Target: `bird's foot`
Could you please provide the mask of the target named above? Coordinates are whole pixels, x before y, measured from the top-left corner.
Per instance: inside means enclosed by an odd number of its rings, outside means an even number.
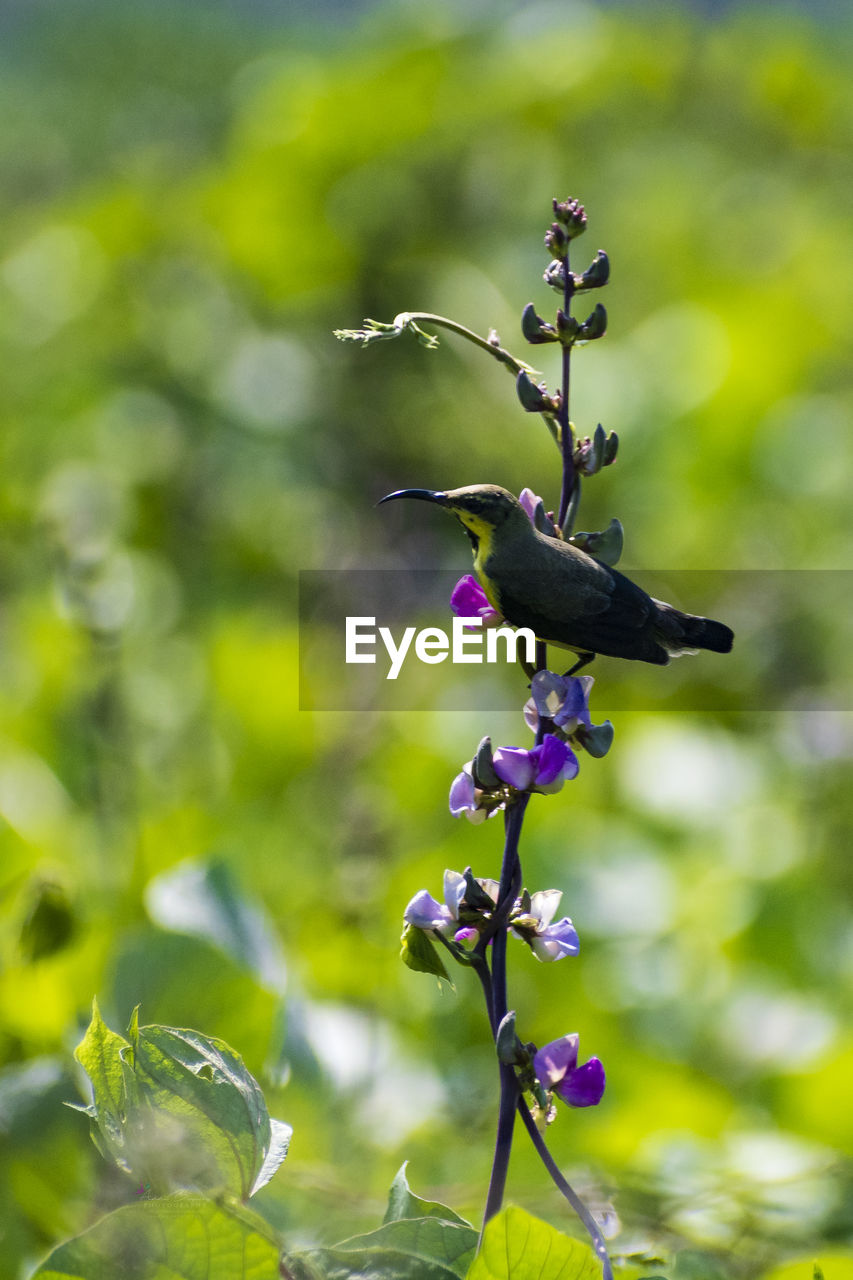
[[[573,676],[580,670],[594,660],[595,656],[595,652],[584,652],[579,655],[578,660],[568,671],[564,673],[564,679]]]

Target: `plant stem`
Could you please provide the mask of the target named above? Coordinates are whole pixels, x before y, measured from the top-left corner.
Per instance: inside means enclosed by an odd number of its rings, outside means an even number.
[[[558,418],[563,466],[561,493],[558,518],[557,522],[566,538],[571,532],[571,528],[564,527],[569,510],[573,491],[576,480],[573,456],[574,448],[574,440],[570,424],[569,409],[571,362],[572,344],[562,346],[562,363],[561,396]],[[570,316],[574,285],[567,251],[565,261],[565,276],[563,310],[566,316]]]
[[[508,1117],[509,1100],[513,1093],[509,1080],[504,1081],[504,1072],[512,1073],[514,1085],[515,1106],[542,1161],[557,1188],[584,1225],[592,1241],[594,1250],[602,1265],[603,1273],[602,1280],[614,1280],[605,1242],[598,1226],[587,1207],[568,1182],[553,1159],[520,1091],[514,1070],[501,1064],[501,1101],[494,1159],[480,1240],[487,1221],[499,1210],[505,1185],[510,1152],[513,1126]],[[496,1038],[499,1023],[495,1022],[493,989],[488,966],[482,956],[475,962],[472,955],[472,966],[481,982],[493,1038]]]
[[[587,1207],[562,1174],[551,1155],[523,1097],[519,1097],[517,1104],[518,1111],[536,1150],[558,1189],[583,1223],[592,1241],[594,1250],[602,1265],[603,1273],[603,1280],[613,1280],[613,1273],[605,1242],[598,1225]]]
[[[511,352],[497,344],[493,343],[452,319],[431,313],[415,312],[402,313],[410,320],[416,323],[424,322],[445,328],[473,343],[493,356],[511,372],[517,375],[522,371],[528,374],[538,373],[531,365],[513,356]],[[560,432],[552,414],[544,412],[540,415],[556,443],[560,446]],[[564,364],[568,350],[564,348]],[[401,318],[395,316],[395,322]]]
[[[500,1103],[495,1148],[486,1204],[478,1247],[482,1244],[483,1234],[487,1224],[500,1210],[503,1199],[511,1150],[516,1110],[519,1100],[519,1087],[514,1067],[500,1062]]]
[[[507,919],[520,887],[520,863],[518,849],[523,821],[530,795],[524,794],[505,815],[505,841],[497,905],[493,922],[491,982],[481,979],[489,1007],[489,1018],[493,1037],[507,1012],[507,981],[506,977]],[[519,1097],[519,1087],[514,1068],[504,1063],[499,1063],[500,1102],[494,1155],[482,1227],[500,1210],[503,1199],[512,1144],[516,1108]],[[485,948],[489,938],[483,933],[478,944]]]
[[[473,343],[490,354],[516,375],[521,372],[533,373],[536,371],[531,366],[515,357],[507,350],[496,343],[493,343],[452,319],[432,313],[416,312],[406,312],[405,315],[408,319],[417,323],[424,322],[445,328]],[[401,317],[395,317],[395,322]]]
[[[505,814],[505,842],[495,919],[497,929],[494,935],[492,959],[493,1009],[494,1026],[498,1026],[508,1010],[507,999],[506,956],[507,931],[506,920],[521,886],[520,881],[521,871],[518,848],[523,821],[530,795],[525,793]]]

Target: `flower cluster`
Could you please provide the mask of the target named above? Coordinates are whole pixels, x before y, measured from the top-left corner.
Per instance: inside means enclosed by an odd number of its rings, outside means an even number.
[[[524,709],[526,723],[536,734],[543,719],[552,727],[532,749],[504,746],[493,750],[489,737],[483,739],[474,758],[466,763],[451,785],[449,801],[451,814],[456,817],[464,814],[471,822],[478,823],[514,803],[519,795],[526,792],[549,794],[559,791],[565,782],[577,776],[579,763],[572,745],[581,747],[594,756],[604,756],[612,743],[613,729],[609,721],[599,726],[592,725],[588,705],[589,694],[593,684],[593,677],[561,677],[547,670],[535,673],[531,685],[531,697]]]
[[[536,673],[531,682],[531,696],[524,708],[525,721],[534,732],[538,731],[541,719],[550,721],[557,735],[573,742],[595,758],[600,758],[607,754],[614,737],[613,726],[609,720],[600,725],[592,725],[588,705],[589,695],[595,680],[590,676],[560,676],[545,669]]]
[[[474,878],[469,868],[465,873],[445,870],[443,889],[444,902],[440,903],[425,889],[413,896],[403,915],[407,924],[428,932],[435,932],[456,942],[462,942],[478,935],[491,921],[498,902],[499,885],[495,880]],[[506,921],[513,934],[528,944],[534,955],[543,962],[555,961],[579,952],[579,939],[571,920],[567,916],[552,924],[562,897],[561,891],[552,889],[530,894],[525,890],[515,901]]]
[[[568,744],[552,734],[547,734],[540,745],[528,750],[512,746],[502,747],[492,751],[489,738],[484,738],[474,759],[466,763],[451,785],[449,801],[451,815],[457,817],[463,814],[473,823],[478,823],[514,803],[520,793],[527,792],[552,793],[561,789],[564,782],[576,777],[579,767],[577,757]]]

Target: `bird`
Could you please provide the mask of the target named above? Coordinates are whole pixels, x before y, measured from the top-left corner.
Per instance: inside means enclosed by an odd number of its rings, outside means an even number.
[[[573,672],[599,654],[665,666],[672,657],[702,649],[726,654],[733,647],[733,631],[721,622],[683,612],[662,601],[654,599],[629,578],[569,542],[536,530],[517,497],[495,484],[476,484],[446,491],[410,488],[389,493],[376,505],[403,498],[425,500],[446,509],[462,524],[472,544],[475,573],[492,607],[514,626],[530,628],[541,642],[574,651],[579,657]]]

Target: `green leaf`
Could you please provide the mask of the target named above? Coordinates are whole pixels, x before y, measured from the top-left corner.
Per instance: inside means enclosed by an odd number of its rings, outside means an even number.
[[[477,1234],[470,1228],[432,1218],[396,1222],[361,1237],[356,1237],[337,1246],[288,1256],[285,1265],[295,1280],[351,1280],[460,1280],[466,1273],[466,1265],[476,1246]]]
[[[517,1207],[509,1206],[487,1224],[481,1249],[468,1271],[466,1280],[601,1280],[601,1266],[587,1245],[564,1235],[548,1224]]]
[[[94,1227],[55,1249],[34,1274],[32,1280],[234,1280],[279,1280],[279,1251],[264,1220],[244,1209],[193,1197],[177,1196],[125,1206],[101,1219]]]
[[[439,1202],[426,1200],[412,1193],[407,1180],[406,1171],[408,1162],[404,1162],[391,1184],[388,1207],[383,1221],[384,1225],[397,1220],[431,1217],[469,1227],[472,1225],[449,1207]]]
[[[270,1143],[262,1166],[251,1189],[250,1195],[253,1195],[270,1181],[287,1155],[293,1131],[292,1126],[270,1117]]]
[[[290,1127],[269,1117],[261,1089],[240,1058],[225,1042],[193,1031],[155,1025],[139,1028],[136,1010],[129,1026],[130,1043],[106,1027],[95,1004],[92,1022],[76,1054],[93,1082],[94,1102],[89,1111],[97,1125],[96,1146],[158,1195],[189,1188],[230,1194],[244,1200],[269,1181],[286,1155],[291,1135]]]
[[[469,1225],[445,1220],[432,1216],[390,1222],[371,1232],[350,1238],[334,1246],[337,1252],[359,1253],[373,1257],[387,1251],[402,1255],[409,1255],[424,1262],[437,1263],[463,1277],[477,1247],[478,1233]]]
[[[437,1202],[424,1200],[410,1191],[403,1164],[391,1186],[388,1208],[383,1226],[374,1231],[347,1239],[332,1247],[293,1255],[287,1259],[288,1269],[294,1280],[376,1280],[457,1280],[464,1275],[477,1246],[478,1232],[448,1207]]]
[[[452,988],[454,984],[436,948],[425,931],[407,923],[401,937],[401,958],[408,967],[415,971],[433,974],[441,980],[446,980]]]
[[[224,1041],[189,1031],[151,1025],[140,1029],[134,1037],[134,1072],[140,1093],[140,1150],[145,1159],[144,1177],[157,1191],[189,1186],[209,1190],[225,1190],[245,1200],[249,1197],[261,1171],[271,1140],[270,1120],[260,1087],[245,1067],[241,1059]]]
[[[126,1124],[127,1102],[126,1070],[122,1055],[124,1051],[131,1050],[129,1042],[106,1026],[101,1017],[97,1000],[93,1000],[92,1018],[83,1039],[73,1054],[83,1067],[91,1082],[93,1091],[93,1103],[88,1112],[95,1122],[102,1141],[98,1142],[97,1135],[93,1132],[94,1141],[105,1156],[111,1155],[122,1168],[130,1171],[126,1150],[127,1140]]]

